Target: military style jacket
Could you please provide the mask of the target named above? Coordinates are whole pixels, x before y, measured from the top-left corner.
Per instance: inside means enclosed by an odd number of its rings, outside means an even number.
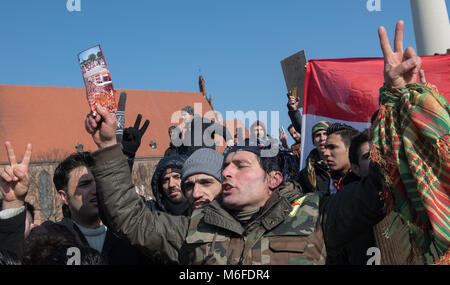
[[[303,196],[298,183],[292,182],[285,183],[276,189],[265,205],[249,223],[244,226],[226,210],[221,205],[220,201],[216,200],[203,209],[195,210],[190,217],[182,216],[170,216],[165,213],[149,211],[142,200],[135,192],[126,158],[122,154],[120,148],[116,145],[92,153],[95,163],[92,171],[96,180],[98,198],[105,211],[104,215],[108,225],[118,234],[128,239],[131,244],[140,248],[149,255],[175,263],[186,264],[326,264],[326,248],[341,245],[383,218],[378,213],[379,206],[376,201],[379,194],[369,191],[359,191],[359,196],[351,193],[322,198],[320,193],[310,193]],[[342,223],[345,217],[349,223]],[[345,205],[346,201],[350,201],[350,205]]]
[[[191,216],[187,236],[182,249],[182,263],[195,264],[255,264],[259,265],[272,264],[324,264],[326,255],[322,233],[318,218],[319,214],[319,195],[309,195],[301,197],[298,184],[289,182],[276,190],[257,216],[245,227],[228,212],[221,207],[219,202],[215,201],[206,208],[195,210]]]

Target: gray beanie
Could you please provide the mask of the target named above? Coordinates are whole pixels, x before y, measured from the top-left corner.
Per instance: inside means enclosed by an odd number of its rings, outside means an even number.
[[[193,152],[189,158],[183,164],[181,181],[182,185],[186,179],[190,176],[196,174],[205,174],[210,175],[216,178],[221,183],[221,176],[223,160],[224,158],[222,154],[210,148],[202,148]]]

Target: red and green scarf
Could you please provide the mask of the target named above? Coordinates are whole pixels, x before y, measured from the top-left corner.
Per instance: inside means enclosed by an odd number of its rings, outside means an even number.
[[[421,251],[423,255],[431,252],[431,244],[434,243],[438,256],[448,257],[450,242],[450,107],[446,99],[427,83],[407,84],[406,88],[392,88],[385,85],[381,88],[379,100],[380,106],[379,113],[373,125],[373,143],[371,151],[371,160],[379,164],[385,177],[384,186],[387,210],[389,211],[395,208],[410,227],[410,239]]]

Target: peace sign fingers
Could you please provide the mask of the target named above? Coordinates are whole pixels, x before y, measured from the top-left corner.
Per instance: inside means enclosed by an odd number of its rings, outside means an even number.
[[[13,202],[19,200],[24,200],[28,190],[29,179],[28,170],[31,159],[32,151],[32,145],[28,143],[21,163],[17,163],[16,157],[11,143],[8,140],[5,144],[10,165],[5,167],[0,174],[1,179],[0,184],[1,191],[4,197],[6,202]]]
[[[9,161],[12,168],[14,168],[20,165],[21,166],[26,170],[28,169],[29,164],[31,160],[32,148],[32,144],[28,143],[22,160],[20,164],[18,164],[16,158],[14,150],[11,143],[8,141],[6,141],[5,144]]]
[[[392,49],[390,45],[386,30],[383,26],[380,26],[378,30],[378,32],[380,43],[381,48],[385,59],[391,54],[393,53]]]
[[[145,133],[147,129],[149,124],[149,120],[146,120],[144,123],[144,124],[140,130],[139,127],[142,119],[142,115],[140,114],[138,114],[134,125],[134,129],[135,129],[140,132],[141,137],[142,137],[144,133]]]
[[[5,144],[9,161],[11,166],[13,167],[17,165],[17,163],[15,155],[14,150],[10,142],[8,141],[6,141]]]
[[[136,120],[134,124],[134,128],[138,130],[139,128],[140,123],[142,118],[142,115],[140,114],[138,114]]]
[[[32,144],[28,143],[23,158],[21,162],[21,164],[27,172],[31,159],[32,151]]]
[[[148,120],[147,119],[144,123],[143,127],[139,130],[141,134],[141,136],[143,136],[147,129],[150,121]]]
[[[399,21],[396,26],[395,36],[394,41],[394,52],[397,53],[403,53],[403,41],[404,27],[404,23],[403,21]]]

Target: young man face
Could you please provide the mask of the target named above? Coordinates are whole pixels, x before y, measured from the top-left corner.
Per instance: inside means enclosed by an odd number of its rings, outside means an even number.
[[[265,131],[263,127],[259,125],[256,125],[253,129],[253,135],[254,137],[263,138],[265,137]]]
[[[183,120],[186,124],[191,122],[194,116],[185,111],[181,111],[181,116]]]
[[[351,164],[352,170],[355,174],[362,178],[366,177],[368,175],[369,167],[369,162],[370,147],[369,142],[366,142],[362,143],[358,150],[358,165],[352,164],[354,163]]]
[[[68,206],[72,216],[77,222],[82,221],[86,223],[93,222],[98,219],[98,202],[96,196],[96,186],[94,177],[90,171],[84,166],[81,166],[73,169],[69,172],[69,179],[67,187],[67,192],[63,190],[58,190],[61,200]]]
[[[282,176],[280,172],[274,171],[268,174],[262,169],[257,157],[254,153],[246,151],[237,151],[227,155],[222,173],[223,182],[222,183],[222,189],[223,205],[230,210],[239,211],[244,211],[255,210],[263,206],[270,197],[274,190],[282,181]]]
[[[300,143],[301,141],[301,135],[300,133],[296,131],[294,127],[292,127],[288,129],[289,132],[291,136],[295,141],[296,143]]]
[[[326,143],[327,137],[326,130],[318,130],[320,131],[316,131],[313,136],[313,145],[315,146],[319,153],[319,155],[324,161],[325,159],[324,154],[326,150]]]
[[[341,135],[333,133],[328,136],[326,142],[326,148],[324,154],[325,160],[330,169],[340,174],[340,175],[344,175],[347,173],[351,166],[349,159],[348,154],[349,149],[345,145],[342,139]]]
[[[217,179],[212,176],[205,174],[195,174],[188,177],[184,182],[184,189],[185,195],[188,200],[191,207],[195,209],[205,207],[218,196],[222,189],[222,185]]]
[[[162,182],[161,184],[163,193],[166,198],[173,203],[178,204],[183,202],[187,200],[181,190],[181,174],[180,174],[176,172],[171,172],[166,174],[161,178]]]

